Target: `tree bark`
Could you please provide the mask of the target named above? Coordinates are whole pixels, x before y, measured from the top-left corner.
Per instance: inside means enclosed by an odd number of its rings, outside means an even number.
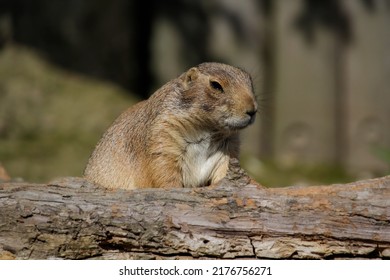
[[[302,187],[290,187],[267,189],[249,181],[239,183],[226,179],[216,186],[192,189],[144,189],[131,191],[117,190],[113,191],[97,187],[79,178],[65,178],[49,184],[15,183],[0,183],[0,259],[168,259],[231,258],[308,259],[363,258],[390,258],[390,176],[340,185]]]

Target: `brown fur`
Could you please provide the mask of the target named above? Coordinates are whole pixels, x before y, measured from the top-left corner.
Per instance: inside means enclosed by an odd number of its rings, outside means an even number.
[[[217,182],[225,176],[228,168],[229,158],[238,158],[239,150],[238,131],[253,122],[257,108],[250,76],[245,72],[239,69],[228,65],[216,63],[204,63],[190,69],[177,78],[172,80],[159,89],[147,100],[140,102],[123,113],[110,127],[99,142],[90,158],[84,174],[86,178],[108,188],[121,188],[130,189],[150,187],[196,187],[208,185]]]
[[[0,164],[0,181],[9,181],[11,179],[4,167],[3,167],[1,163]]]

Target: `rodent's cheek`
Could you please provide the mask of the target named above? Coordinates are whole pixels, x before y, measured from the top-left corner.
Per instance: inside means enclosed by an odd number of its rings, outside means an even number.
[[[234,114],[233,109],[232,111],[226,103],[225,105],[221,105],[215,108],[218,108],[215,113],[216,114],[215,118],[222,121],[226,120],[228,118],[232,117]]]
[[[222,129],[228,129],[228,124],[226,120],[231,118],[232,117],[232,113],[227,107],[223,106],[224,107],[220,106],[222,107],[218,107],[218,109],[214,110],[210,115],[211,118],[216,124],[218,126]]]
[[[213,111],[213,109],[211,105],[206,103],[202,103],[200,106],[200,107],[204,112],[209,113]]]

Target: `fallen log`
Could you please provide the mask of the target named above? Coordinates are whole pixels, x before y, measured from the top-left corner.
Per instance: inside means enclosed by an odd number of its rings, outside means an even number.
[[[390,259],[390,176],[381,178],[329,186],[289,187],[268,189],[249,181],[239,183],[226,179],[216,186],[192,189],[145,189],[130,191],[118,190],[112,191],[100,188],[80,178],[65,178],[49,184],[17,183],[0,183],[0,259],[208,259],[234,258],[301,259],[372,258]]]

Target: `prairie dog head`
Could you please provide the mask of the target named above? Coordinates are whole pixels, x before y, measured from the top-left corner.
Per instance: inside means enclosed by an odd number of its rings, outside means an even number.
[[[183,80],[184,86],[184,91],[182,95],[182,103],[192,109],[199,114],[198,119],[214,126],[220,131],[229,133],[246,127],[254,122],[258,106],[253,91],[253,87],[251,78],[249,74],[238,68],[220,63],[203,63],[190,69],[179,77]]]

